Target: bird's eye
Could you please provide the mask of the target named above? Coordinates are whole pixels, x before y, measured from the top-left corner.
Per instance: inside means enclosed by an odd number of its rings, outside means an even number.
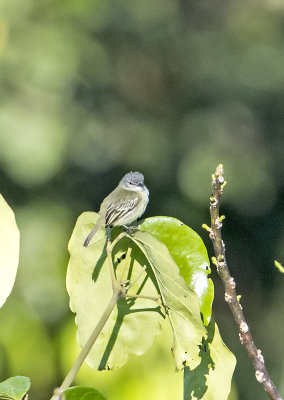
[[[133,185],[133,182],[130,181],[130,183],[129,181],[130,185]]]

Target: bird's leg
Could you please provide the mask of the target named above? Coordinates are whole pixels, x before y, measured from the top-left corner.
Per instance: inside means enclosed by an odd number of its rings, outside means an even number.
[[[133,225],[129,226],[126,225],[122,225],[123,230],[128,232],[130,235],[135,232],[132,232],[137,230],[138,230],[138,229],[137,225]]]
[[[107,237],[108,241],[111,241],[111,228],[113,227],[109,226],[105,226],[106,232]]]

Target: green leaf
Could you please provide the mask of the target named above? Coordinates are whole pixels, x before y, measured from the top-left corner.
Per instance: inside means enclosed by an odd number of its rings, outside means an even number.
[[[112,295],[112,285],[106,251],[106,243],[105,228],[99,229],[88,248],[83,247],[84,241],[99,216],[95,213],[88,212],[82,214],[78,219],[69,243],[70,259],[66,278],[71,310],[77,314],[75,320],[78,327],[77,336],[78,343],[83,346],[96,325]],[[164,317],[157,303],[152,300],[140,298],[135,300],[121,298],[109,318],[86,360],[91,367],[98,369],[111,369],[123,366],[132,355],[141,355],[152,345],[155,335],[159,335]],[[114,267],[119,278],[125,269],[125,261],[123,257],[129,247],[132,248],[130,269],[125,272],[123,279],[133,282],[140,276],[134,286],[128,292],[151,296],[157,296],[156,280],[150,267],[145,257],[139,248],[129,238],[123,238],[115,247],[113,253]],[[142,268],[146,266],[146,271]]]
[[[16,223],[14,214],[12,210],[0,194],[0,257],[1,261],[0,266],[0,307],[4,304],[11,291],[13,287],[16,275],[19,259],[19,231]]]
[[[199,348],[202,338],[206,336],[206,330],[200,316],[200,310],[199,299],[196,293],[189,288],[181,276],[178,268],[165,245],[147,232],[137,231],[130,237],[140,247],[150,263],[157,281],[162,298],[163,304],[165,305],[170,322],[172,326],[174,337],[174,343],[173,352],[177,368],[182,369],[187,365],[194,369],[200,363]]]
[[[79,387],[74,387],[67,389],[63,391],[64,395],[64,400],[106,400],[106,396],[105,398],[100,392],[93,388],[87,387],[83,387],[77,386]]]
[[[284,273],[284,268],[281,263],[276,260],[274,260],[275,267],[279,269],[278,270],[282,273]]]
[[[0,400],[21,400],[25,395],[28,391],[30,387],[30,382],[29,378],[22,376],[14,376],[16,377],[11,377],[4,381],[0,383]]]
[[[236,363],[235,357],[225,345],[222,340],[217,325],[211,319],[211,321],[207,328],[208,333],[208,337],[200,348],[201,363],[193,370],[185,367],[184,374],[184,400],[227,400],[230,392],[232,377]]]
[[[170,217],[159,216],[145,219],[140,226],[141,229],[150,233],[166,245],[171,255],[178,266],[181,274],[188,286],[198,294],[200,301],[200,308],[203,316],[203,320],[206,326],[210,321],[212,304],[214,296],[214,286],[212,280],[206,276],[211,273],[210,264],[206,248],[202,240],[197,233],[177,219]]]

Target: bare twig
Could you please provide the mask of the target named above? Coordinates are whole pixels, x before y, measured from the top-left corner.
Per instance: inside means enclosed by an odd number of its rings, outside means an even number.
[[[218,274],[221,279],[225,289],[225,300],[229,305],[234,318],[239,330],[239,335],[240,341],[245,347],[254,367],[257,381],[261,383],[270,398],[274,400],[282,400],[273,382],[268,373],[264,363],[264,359],[260,351],[256,346],[254,342],[237,296],[235,289],[236,285],[234,279],[229,272],[225,256],[225,245],[222,239],[221,232],[223,216],[219,217],[219,201],[226,183],[223,176],[223,166],[221,163],[217,168],[212,180],[213,194],[210,198],[211,229],[207,225],[202,226],[209,231],[209,236],[212,241],[215,253],[214,263],[216,264]]]
[[[98,322],[78,356],[73,365],[71,369],[67,375],[59,389],[61,392],[66,389],[70,387],[82,364],[85,360],[96,340],[99,335],[104,327],[112,311],[116,305],[121,295],[120,289],[116,291],[114,291],[113,295],[110,300],[107,306]]]

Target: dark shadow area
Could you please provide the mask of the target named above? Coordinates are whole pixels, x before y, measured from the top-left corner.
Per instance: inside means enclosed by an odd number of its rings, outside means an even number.
[[[211,357],[210,350],[210,344],[213,340],[215,332],[215,322],[211,320],[211,321],[207,327],[208,337],[205,341],[204,337],[200,348],[199,355],[201,358],[201,362],[194,370],[190,370],[189,367],[185,367],[184,372],[184,400],[191,400],[193,395],[198,399],[202,399],[206,392],[208,388],[206,384],[207,377],[210,369],[214,370],[215,365]]]
[[[93,271],[92,278],[92,279],[95,283],[97,280],[102,267],[107,257],[106,246],[107,248],[107,240],[105,240],[104,248],[103,249],[101,255],[96,264]]]
[[[129,289],[129,294],[133,295],[137,295],[141,294],[146,285],[147,281],[151,280],[157,292],[157,296],[159,294],[158,285],[151,268],[145,256],[130,238],[124,237],[114,247],[112,255],[115,273],[117,273],[118,279],[120,278],[118,268],[122,262],[124,262],[128,248],[132,248],[131,253],[130,263],[128,267],[125,271],[122,280],[127,279],[130,283],[133,282],[138,278],[138,280],[134,287]],[[135,309],[131,309],[135,304],[136,298],[120,298],[117,304],[117,317],[115,323],[99,365],[98,369],[100,370],[109,369],[108,364],[108,360],[116,342],[125,317],[130,314],[134,314],[144,312],[158,312],[164,319],[165,316],[161,309],[160,305],[157,305],[153,302],[154,307]],[[107,239],[106,241],[101,255],[95,266],[92,277],[94,282],[97,280],[102,267],[107,257]],[[112,241],[118,236],[121,231],[119,228],[113,228],[111,232]],[[139,269],[136,265],[134,272],[135,260],[141,267],[141,276],[139,276]],[[143,266],[146,266],[146,270],[142,270]],[[119,258],[117,253],[119,250]],[[145,291],[144,295],[148,294]],[[152,293],[148,295],[153,295]]]
[[[143,308],[139,309],[131,310],[131,308],[135,303],[135,299],[127,299],[123,298],[118,301],[117,306],[117,310],[118,312],[116,321],[112,332],[105,350],[98,368],[100,370],[109,369],[107,363],[108,360],[116,341],[125,316],[129,314],[133,314],[143,312],[157,312],[164,317],[163,313],[161,312],[160,305],[152,308]]]

